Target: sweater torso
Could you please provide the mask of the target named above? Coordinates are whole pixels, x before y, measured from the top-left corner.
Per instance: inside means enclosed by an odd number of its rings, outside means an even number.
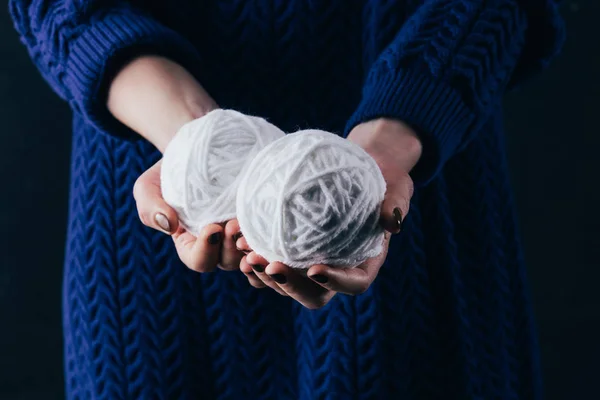
[[[517,0],[351,1],[224,1],[124,2],[10,1],[16,25],[35,62],[51,85],[75,109],[69,220],[64,280],[64,317],[66,386],[70,399],[140,399],[532,399],[541,397],[536,339],[507,173],[500,107],[501,96],[519,62],[526,39],[537,22]],[[356,123],[384,115],[404,119],[418,126],[429,151],[403,232],[392,239],[388,258],[371,289],[357,297],[337,295],[325,308],[312,311],[267,289],[253,289],[241,273],[221,271],[199,275],[180,264],[171,239],[140,224],[132,194],[133,183],[160,155],[144,140],[123,140],[97,104],[97,85],[106,62],[116,51],[126,47],[171,55],[190,69],[220,106],[265,117],[288,132],[304,128],[319,128],[344,135]]]

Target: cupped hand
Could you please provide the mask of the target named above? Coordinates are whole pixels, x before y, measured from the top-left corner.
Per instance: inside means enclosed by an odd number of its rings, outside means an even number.
[[[257,288],[270,287],[283,296],[289,296],[307,308],[316,309],[323,307],[338,293],[342,293],[350,295],[357,295],[366,291],[374,280],[386,257],[391,235],[386,231],[383,241],[383,250],[381,254],[364,262],[360,265],[352,269],[342,268],[333,268],[326,265],[315,265],[307,270],[300,270],[291,268],[284,264],[279,262],[268,263],[264,258],[252,251],[244,257],[240,265],[240,270],[246,274],[251,285]],[[245,241],[242,237],[238,242],[238,247],[248,249]]]
[[[160,178],[161,160],[155,164],[141,175],[135,183],[133,192],[137,207],[139,217],[143,224],[170,235],[173,239],[178,255],[183,263],[189,268],[198,272],[212,272],[218,267],[225,270],[234,270],[239,268],[240,262],[244,254],[236,248],[235,244],[239,234],[240,229],[236,219],[231,220],[222,224],[210,224],[203,228],[197,238],[182,227],[179,223],[176,211],[164,201],[160,186]]]
[[[409,211],[413,190],[413,182],[409,174],[420,158],[421,152],[421,144],[414,131],[407,125],[397,120],[380,119],[357,125],[347,138],[362,147],[374,158],[381,170],[387,185],[386,192],[381,211],[381,224],[385,230],[382,253],[353,268],[336,268],[325,265],[315,265],[306,270],[293,269],[279,262],[270,263],[251,249],[243,236],[237,240],[236,246],[246,254],[240,264],[240,270],[245,273],[251,285],[257,288],[270,287],[282,295],[291,297],[309,309],[317,309],[323,307],[338,293],[357,295],[365,292],[374,281],[386,258],[391,235],[400,232],[402,221]]]

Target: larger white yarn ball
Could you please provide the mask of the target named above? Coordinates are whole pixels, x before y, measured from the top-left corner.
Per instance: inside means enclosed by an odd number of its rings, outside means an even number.
[[[318,130],[305,130],[290,134],[266,146],[254,159],[245,172],[238,188],[237,203],[238,222],[250,248],[271,262],[278,261],[295,268],[307,268],[316,264],[325,264],[338,267],[354,267],[368,259],[381,254],[384,232],[379,223],[380,209],[386,190],[386,185],[380,169],[372,157],[359,146],[334,134]]]
[[[233,110],[217,109],[183,126],[176,134],[165,150],[161,170],[161,186],[163,197],[167,203],[176,210],[181,224],[196,237],[206,224],[224,222],[236,216],[236,194],[242,170],[247,167],[256,154],[268,144],[284,136],[284,132],[264,119],[253,116],[249,116]]]

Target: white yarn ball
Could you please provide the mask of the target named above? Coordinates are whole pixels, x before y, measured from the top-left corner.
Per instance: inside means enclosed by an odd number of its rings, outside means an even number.
[[[359,146],[334,134],[318,130],[305,130],[290,134],[272,143],[259,152],[244,173],[238,189],[237,202],[238,221],[245,238],[252,249],[270,262],[279,261],[293,268],[307,268],[316,264],[325,264],[338,267],[355,267],[369,258],[379,255],[382,250],[384,232],[379,223],[380,209],[386,190],[386,184],[379,168],[374,159]]]
[[[217,109],[183,126],[176,134],[165,150],[161,170],[161,186],[163,197],[167,203],[176,210],[181,224],[196,237],[206,224],[223,222],[236,217],[236,205],[235,198],[242,170],[246,168],[257,153],[268,144],[286,135],[280,129],[261,118],[247,115],[231,110]]]

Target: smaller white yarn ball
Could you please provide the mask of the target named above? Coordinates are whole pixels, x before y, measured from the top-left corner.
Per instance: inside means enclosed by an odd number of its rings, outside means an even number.
[[[242,170],[247,167],[256,154],[268,144],[284,136],[284,132],[262,118],[251,116],[232,110],[216,109],[201,117],[184,125],[176,134],[165,150],[161,170],[161,188],[164,200],[177,211],[180,222],[186,230],[197,236],[203,227],[211,223],[220,223],[236,217],[236,194]]]
[[[355,267],[369,258],[379,255],[383,249],[384,229],[379,225],[380,211],[386,189],[386,183],[378,166],[372,157],[359,146],[332,133],[319,130],[305,130],[290,134],[272,143],[259,152],[245,172],[238,188],[237,203],[238,222],[246,240],[251,248],[270,262],[279,261],[291,267],[304,269],[316,264],[325,264],[336,267],[347,268]]]

